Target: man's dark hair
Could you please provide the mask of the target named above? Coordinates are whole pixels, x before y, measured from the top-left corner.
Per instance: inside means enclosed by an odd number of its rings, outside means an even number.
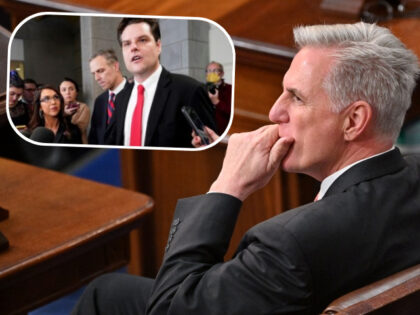
[[[27,78],[23,80],[24,84],[28,83],[29,84],[35,84],[33,85],[37,86],[37,82],[33,79],[29,78]]]
[[[156,42],[160,40],[161,36],[159,24],[157,20],[156,19],[138,18],[123,18],[120,23],[117,30],[118,40],[118,41],[121,47],[122,46],[121,35],[124,30],[128,25],[141,23],[145,23],[149,25],[150,27],[151,32]]]
[[[10,77],[9,86],[11,87],[22,88],[22,89],[24,88],[24,84],[23,80],[22,80],[17,72],[18,71],[12,70],[10,73]]]

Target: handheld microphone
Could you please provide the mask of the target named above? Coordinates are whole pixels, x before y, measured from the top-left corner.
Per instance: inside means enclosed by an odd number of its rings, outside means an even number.
[[[34,141],[47,143],[49,142],[53,142],[55,137],[54,133],[49,129],[44,127],[39,127],[35,128],[30,137],[30,139]]]
[[[31,134],[31,132],[27,129],[22,129],[24,130],[19,130],[22,135],[28,138],[30,138]]]

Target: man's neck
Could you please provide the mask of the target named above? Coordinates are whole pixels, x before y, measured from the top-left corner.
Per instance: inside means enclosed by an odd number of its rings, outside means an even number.
[[[146,73],[139,74],[135,74],[134,77],[135,81],[140,84],[147,80],[149,77],[159,69],[160,63],[157,63],[157,64],[153,71],[150,71]]]
[[[374,139],[370,141],[356,142],[349,143],[345,149],[342,153],[340,158],[333,164],[325,170],[325,173],[321,174],[318,179],[321,181],[330,175],[346,167],[359,161],[373,156],[384,152],[391,149],[394,145],[393,141],[389,139],[383,140]]]
[[[112,91],[116,89],[122,82],[124,78],[121,74],[117,79],[113,86],[110,89],[108,89]]]

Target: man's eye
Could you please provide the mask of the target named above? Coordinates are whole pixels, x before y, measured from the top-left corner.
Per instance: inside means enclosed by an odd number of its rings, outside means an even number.
[[[300,99],[297,95],[293,95],[293,100],[298,102],[302,102],[301,97]]]

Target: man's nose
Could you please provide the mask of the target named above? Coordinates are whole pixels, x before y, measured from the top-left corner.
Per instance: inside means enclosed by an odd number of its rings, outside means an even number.
[[[132,52],[137,51],[139,50],[138,45],[139,44],[135,42],[134,41],[131,45],[130,49]]]
[[[289,121],[289,115],[287,109],[287,107],[281,94],[280,96],[273,105],[271,109],[269,114],[269,118],[272,122],[280,124],[281,123],[288,123]]]

